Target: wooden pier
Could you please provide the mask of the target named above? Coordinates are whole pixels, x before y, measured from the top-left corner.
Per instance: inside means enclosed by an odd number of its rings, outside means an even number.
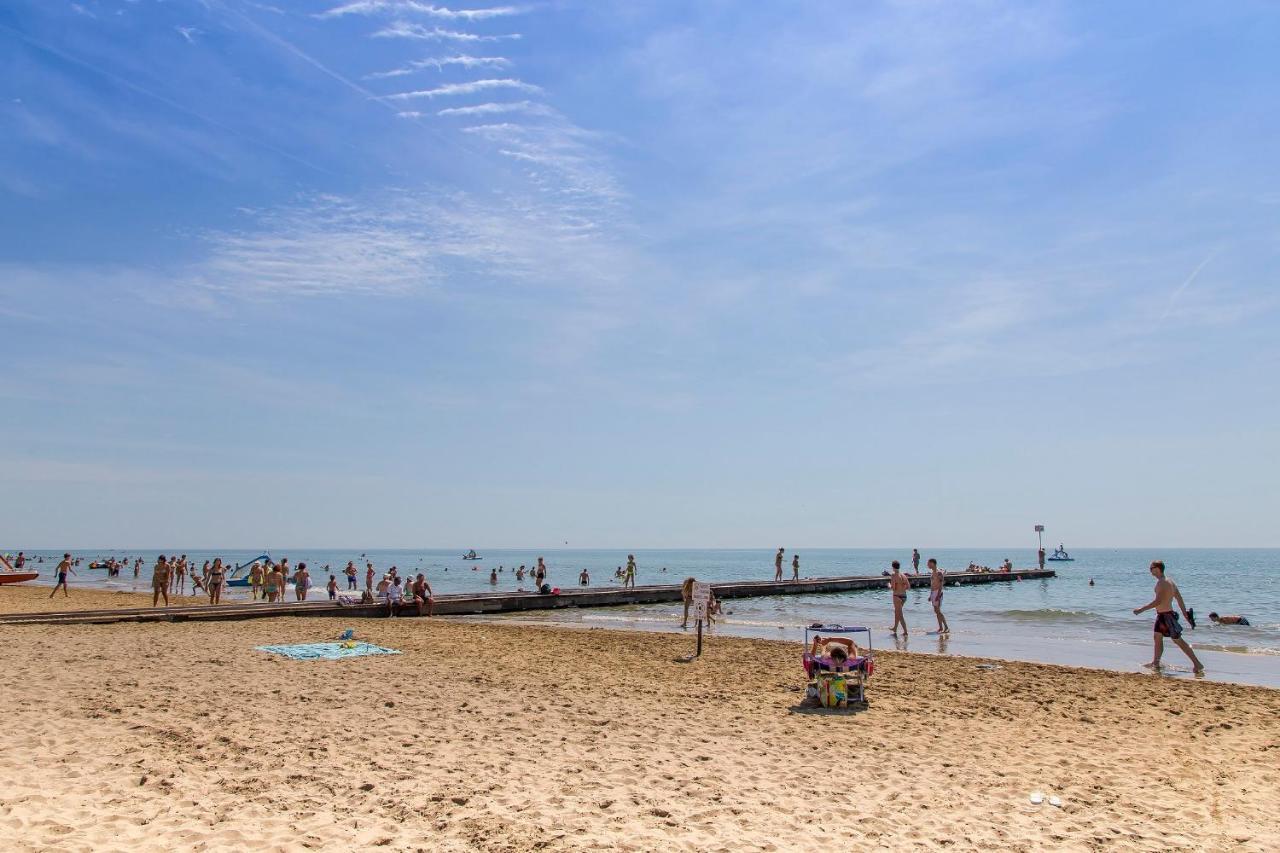
[[[386,617],[387,604],[343,604],[326,599],[301,602],[270,603],[236,601],[218,605],[191,605],[156,608],[123,608],[106,610],[0,614],[0,625],[41,624],[91,624],[233,620],[295,616]],[[629,589],[610,587],[562,589],[559,595],[512,592],[446,594],[435,596],[434,614],[438,616],[491,614],[566,608],[588,608],[674,602],[681,601],[681,584],[639,586]],[[805,579],[798,581],[737,581],[711,584],[715,596],[721,599],[836,593],[887,588],[886,576],[848,576]],[[947,574],[946,581],[949,586],[1055,578],[1055,571],[1030,569],[1005,572]],[[914,587],[928,587],[929,575],[905,575]],[[410,603],[398,606],[397,615],[416,616],[416,608]]]

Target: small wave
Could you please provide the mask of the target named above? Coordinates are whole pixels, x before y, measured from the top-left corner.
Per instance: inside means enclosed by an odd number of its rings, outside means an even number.
[[[1079,623],[1102,621],[1106,618],[1097,614],[1084,611],[1064,610],[1048,608],[1035,610],[1017,609],[996,611],[991,615],[1017,622],[1036,623],[1062,622]]]
[[[1264,647],[1254,647],[1238,645],[1217,644],[1205,643],[1195,643],[1195,648],[1200,649],[1241,654],[1252,654],[1280,656],[1280,649]]]

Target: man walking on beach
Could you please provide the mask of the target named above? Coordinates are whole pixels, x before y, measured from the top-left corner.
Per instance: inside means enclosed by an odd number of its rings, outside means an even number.
[[[169,593],[170,573],[169,566],[166,556],[162,554],[157,559],[153,572],[153,607],[157,606],[159,598],[163,595],[166,607],[169,607]]]
[[[933,607],[938,624],[938,634],[949,633],[949,626],[941,610],[945,573],[939,569],[936,559],[930,558],[927,563],[930,574],[930,590],[929,600]]]
[[[783,573],[784,548],[780,547],[775,557],[775,582],[781,582]]]
[[[919,574],[920,556],[918,549],[913,548],[912,561],[914,574]]]
[[[901,574],[899,561],[894,560],[891,565],[893,571],[888,582],[893,596],[894,620],[892,631],[893,635],[897,637],[897,627],[901,624],[904,636],[908,634],[908,630],[903,611],[907,596],[907,591],[910,587],[910,582],[906,576]]]
[[[64,593],[64,598],[69,596],[67,581],[68,572],[75,574],[72,564],[70,553],[65,553],[56,570],[57,574],[57,580],[53,589],[49,597],[52,599],[60,587]]]
[[[1136,616],[1149,609],[1155,609],[1156,615],[1153,631],[1154,645],[1154,658],[1148,666],[1153,669],[1160,669],[1164,638],[1168,637],[1186,654],[1192,663],[1194,673],[1200,674],[1204,673],[1204,668],[1189,644],[1181,638],[1182,629],[1172,605],[1175,600],[1179,609],[1188,622],[1192,621],[1188,613],[1181,595],[1175,583],[1165,577],[1165,564],[1158,560],[1151,563],[1149,571],[1157,579],[1154,598],[1150,603],[1133,611]]]

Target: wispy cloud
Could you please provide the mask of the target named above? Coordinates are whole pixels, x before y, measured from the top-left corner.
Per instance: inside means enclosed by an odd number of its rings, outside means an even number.
[[[617,279],[621,265],[608,239],[598,235],[584,240],[581,218],[568,209],[513,196],[400,192],[364,200],[330,196],[316,197],[296,205],[254,215],[243,229],[207,233],[208,256],[181,277],[202,290],[251,298],[310,297],[330,295],[400,295],[438,290],[457,280],[482,281],[520,280],[553,286],[598,287]]]
[[[506,68],[512,65],[511,61],[505,57],[495,56],[481,57],[466,55],[451,56],[416,60],[403,67],[381,72],[376,72],[365,75],[365,79],[384,79],[410,75],[426,69],[441,70],[446,67],[455,66],[466,68],[488,67],[493,68]]]
[[[485,79],[454,84],[447,84],[430,89],[398,93],[385,96],[388,100],[404,100],[472,94],[476,92],[498,89],[511,89],[529,92],[541,92],[539,87],[516,79],[503,78],[501,79]]]
[[[195,36],[202,34],[202,31],[194,27],[178,26],[174,28],[188,43],[195,44]]]
[[[402,38],[437,41],[480,42],[493,42],[505,40],[516,40],[522,38],[521,34],[515,33],[496,35],[482,35],[463,31],[449,30],[438,27],[428,28],[420,25],[402,21],[397,21],[371,35],[376,38]]]
[[[527,100],[516,102],[492,102],[461,107],[443,108],[436,113],[440,116],[476,116],[513,113],[540,114],[547,114],[551,111],[546,105]]]
[[[617,206],[626,196],[604,157],[592,144],[597,135],[578,127],[552,111],[548,111],[549,120],[527,125],[510,122],[484,124],[465,127],[464,131],[495,144],[498,154],[529,166],[527,175],[533,183],[556,198],[581,206],[585,221],[593,225],[602,217],[612,216]]]
[[[389,13],[395,14],[404,13],[417,14],[438,19],[476,21],[520,14],[524,9],[516,6],[503,6],[474,9],[454,9],[414,0],[355,0],[346,4],[318,13],[317,17],[328,18],[352,15],[373,15]]]
[[[1170,293],[1166,306],[1160,317],[1161,322],[1167,319],[1174,309],[1178,299],[1196,279],[1204,268],[1211,262],[1217,253],[1216,249],[1207,255],[1195,268],[1185,280]]]

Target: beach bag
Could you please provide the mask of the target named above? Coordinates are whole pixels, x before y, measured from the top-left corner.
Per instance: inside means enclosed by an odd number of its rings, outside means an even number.
[[[820,704],[826,708],[846,707],[847,703],[847,691],[845,675],[841,673],[820,672],[818,676],[818,696]]]
[[[540,588],[540,593],[543,595],[551,595],[552,590],[549,584],[543,584]]]

